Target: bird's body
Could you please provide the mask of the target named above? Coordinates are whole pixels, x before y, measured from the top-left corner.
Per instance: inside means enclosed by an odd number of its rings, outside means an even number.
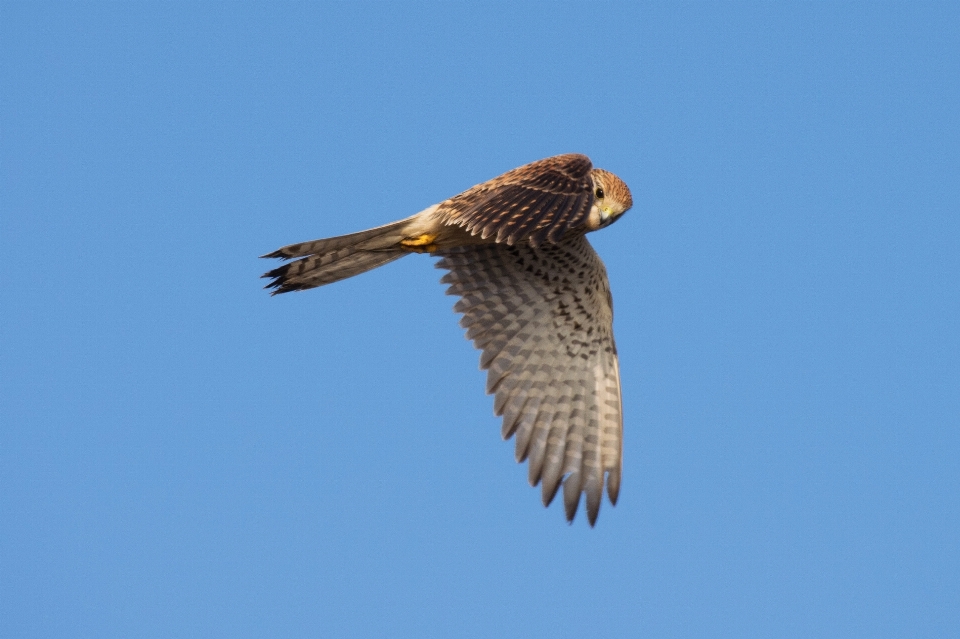
[[[611,224],[633,204],[628,187],[615,175],[593,167],[587,157],[568,153],[522,166],[400,221],[358,233],[287,246],[263,257],[300,258],[265,274],[275,294],[321,286],[370,270],[413,252],[441,256],[438,267],[450,270],[441,281],[450,284],[448,293],[462,297],[454,309],[464,314],[461,324],[482,353],[481,367],[488,370],[487,393],[495,393],[495,413],[503,416],[503,437],[516,436],[516,460],[528,459],[530,484],[542,483],[543,503],[548,506],[563,482],[566,519],[572,520],[582,493],[586,493],[588,520],[595,523],[605,478],[609,499],[616,504],[622,469],[622,419],[618,363],[612,330],[612,301],[604,265],[583,234]]]

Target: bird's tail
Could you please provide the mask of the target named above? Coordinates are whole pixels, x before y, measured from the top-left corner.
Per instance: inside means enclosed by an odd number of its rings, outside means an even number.
[[[265,273],[262,277],[273,279],[265,288],[273,288],[272,295],[317,287],[357,275],[400,258],[409,253],[399,244],[405,237],[404,230],[413,218],[408,218],[393,223],[352,234],[289,245],[260,257],[289,259],[301,258]]]

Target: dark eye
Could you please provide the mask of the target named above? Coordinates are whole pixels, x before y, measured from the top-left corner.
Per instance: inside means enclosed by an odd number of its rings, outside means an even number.
[[[597,199],[603,199],[604,197],[604,192],[602,188],[603,187],[597,187],[595,191],[595,195]]]

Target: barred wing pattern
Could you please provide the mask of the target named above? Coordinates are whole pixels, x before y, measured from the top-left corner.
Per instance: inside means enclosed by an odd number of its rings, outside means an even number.
[[[530,246],[540,246],[545,240],[554,243],[560,241],[569,230],[584,226],[594,201],[593,184],[590,175],[592,164],[588,157],[578,154],[565,154],[527,164],[472,188],[442,203],[438,211],[445,223],[460,226],[484,239],[495,236],[498,243],[515,244],[519,238],[527,238]]]
[[[600,508],[605,474],[609,500],[615,505],[620,487],[622,460],[622,416],[618,362],[612,330],[612,303],[605,267],[585,237],[577,236],[560,243],[536,247],[492,244],[463,247],[442,251],[437,267],[450,270],[440,281],[451,285],[446,293],[461,296],[453,310],[463,313],[461,324],[476,347],[482,350],[481,368],[488,370],[487,393],[495,393],[494,412],[503,416],[502,433],[505,439],[515,435],[517,462],[528,460],[531,486],[541,482],[544,506],[552,502],[562,480],[566,518],[572,521],[584,492],[588,519],[593,526]]]

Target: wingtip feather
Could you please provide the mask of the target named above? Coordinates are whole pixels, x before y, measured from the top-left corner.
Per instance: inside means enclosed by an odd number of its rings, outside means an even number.
[[[565,514],[567,521],[572,523],[576,514],[579,505],[581,494],[581,478],[578,471],[570,474],[564,482],[563,486]]]
[[[616,506],[619,494],[621,479],[619,469],[613,469],[608,472],[607,481],[607,494],[611,505]]]

